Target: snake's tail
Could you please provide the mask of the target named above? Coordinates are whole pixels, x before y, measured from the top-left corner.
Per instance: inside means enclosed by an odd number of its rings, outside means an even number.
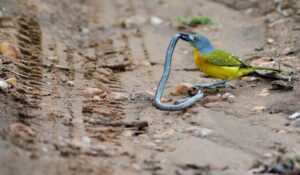
[[[273,68],[261,67],[251,67],[255,70],[267,70],[272,71],[281,72],[281,70]]]

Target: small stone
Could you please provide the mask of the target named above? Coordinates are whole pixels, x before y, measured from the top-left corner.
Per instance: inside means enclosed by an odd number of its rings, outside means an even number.
[[[81,32],[85,34],[90,32],[90,29],[85,27],[86,28],[81,28]]]
[[[16,78],[9,78],[5,80],[9,85],[14,86],[15,86],[17,82]]]
[[[122,23],[123,27],[129,29],[129,28],[133,28],[141,25],[146,23],[147,21],[147,19],[145,17],[137,15],[138,16],[133,16],[124,20]]]
[[[153,16],[150,18],[150,21],[152,25],[156,25],[156,26],[161,24],[163,21],[163,20],[157,17]]]
[[[125,100],[129,98],[129,95],[125,93],[117,92],[113,92],[109,94],[109,98],[116,100]]]
[[[150,67],[151,65],[151,63],[147,61],[143,60],[145,61],[141,61],[138,65],[144,67]]]
[[[253,50],[258,51],[263,51],[264,49],[264,48],[260,46],[258,47],[257,47]]]
[[[259,78],[255,77],[245,76],[246,77],[242,77],[241,80],[241,81],[245,82],[248,82],[259,81]]]
[[[99,95],[98,97],[97,95],[93,97],[93,100],[98,101],[102,100],[101,99]]]
[[[219,94],[212,96],[207,96],[203,98],[201,102],[203,105],[208,103],[212,103],[215,102],[220,101],[221,97],[221,95]]]
[[[267,108],[263,106],[256,106],[252,108],[251,111],[254,112],[261,112],[265,110]]]
[[[153,149],[153,150],[157,149],[158,146],[154,143],[152,142],[148,142],[144,143],[144,146],[149,149]]]
[[[250,14],[253,12],[253,8],[249,8],[245,10],[245,14],[249,15]]]
[[[15,46],[8,42],[4,41],[2,42],[0,42],[0,55],[1,55],[14,58],[17,59],[21,59],[22,57],[22,55],[19,49],[17,49],[19,48]]]
[[[68,80],[66,84],[71,87],[74,87],[75,85],[76,84],[72,81]]]
[[[224,93],[221,97],[222,100],[224,101],[233,102],[233,101],[235,97],[234,95],[228,92]]]
[[[130,165],[129,169],[136,171],[141,171],[142,170],[141,166],[140,166],[136,163],[134,163]]]
[[[268,38],[267,40],[268,44],[272,44],[276,41],[272,38]]]
[[[282,129],[277,132],[279,134],[283,134],[287,133],[287,131]]]
[[[198,129],[194,131],[193,135],[197,137],[202,137],[200,138],[206,137],[212,134],[213,132],[213,130],[206,128],[198,128]]]
[[[86,93],[89,95],[99,95],[103,93],[103,90],[102,90],[98,88],[86,88]]]
[[[187,94],[189,89],[192,87],[193,87],[193,85],[189,83],[179,83],[181,84],[177,85],[175,89],[172,93],[173,97],[174,96],[184,95]]]
[[[128,130],[124,131],[122,135],[126,137],[131,137],[133,135],[132,131]]]
[[[168,129],[168,130],[159,134],[157,134],[153,135],[153,138],[156,139],[166,139],[170,137],[175,134],[175,130],[173,129]]]
[[[296,112],[291,115],[287,117],[289,118],[287,119],[294,120],[298,118],[300,118],[300,112]]]
[[[163,123],[168,125],[172,124],[172,120],[168,119],[165,119],[163,122]]]
[[[77,149],[84,149],[86,146],[82,141],[76,138],[73,139],[68,142],[69,146],[70,146]]]
[[[184,112],[183,119],[187,119],[192,118],[192,114],[191,114],[187,112],[185,114]]]
[[[91,138],[87,137],[89,136],[85,136],[81,138],[81,140],[86,146],[90,146],[91,142]]]
[[[149,136],[146,134],[139,134],[138,137],[140,139],[147,139]]]
[[[49,55],[48,60],[55,61],[59,60],[58,59],[58,57],[56,56],[50,56]]]
[[[6,81],[0,80],[0,88],[3,90],[8,88],[9,86],[9,85]]]
[[[48,152],[48,149],[46,147],[43,147],[41,148],[42,152],[46,152],[44,153]]]

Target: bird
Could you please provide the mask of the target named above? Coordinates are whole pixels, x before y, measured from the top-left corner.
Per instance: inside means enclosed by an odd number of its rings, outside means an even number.
[[[194,52],[194,62],[197,67],[203,72],[208,75],[215,78],[223,80],[231,80],[248,74],[253,72],[257,70],[263,70],[280,72],[280,70],[272,68],[262,67],[251,66],[246,63],[240,58],[226,51],[219,49],[214,48],[209,39],[203,35],[197,34],[180,33],[181,39],[188,42],[192,45]]]

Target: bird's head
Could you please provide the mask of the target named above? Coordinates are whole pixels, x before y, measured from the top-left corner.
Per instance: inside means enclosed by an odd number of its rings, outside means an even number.
[[[184,33],[180,33],[182,39],[188,42],[193,46],[199,50],[201,54],[204,54],[212,52],[215,50],[213,46],[211,44],[209,40],[209,39],[202,35],[198,34],[192,34]]]

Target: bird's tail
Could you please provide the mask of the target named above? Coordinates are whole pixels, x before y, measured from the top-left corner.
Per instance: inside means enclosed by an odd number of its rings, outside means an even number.
[[[271,71],[282,72],[280,71],[282,70],[273,68],[263,67],[251,67],[255,70],[267,70]]]

